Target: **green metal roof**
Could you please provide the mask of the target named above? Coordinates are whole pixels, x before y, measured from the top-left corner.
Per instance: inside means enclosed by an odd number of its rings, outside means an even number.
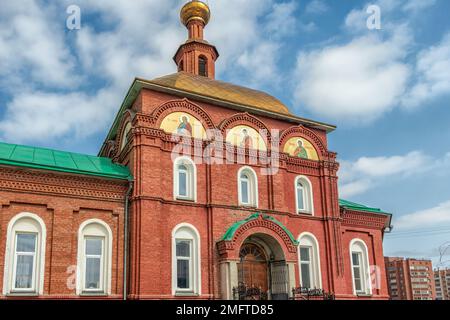
[[[375,213],[388,214],[390,214],[386,212],[383,212],[381,209],[377,208],[373,208],[360,204],[352,202],[347,200],[339,199],[339,206],[345,209],[359,211]]]
[[[128,167],[112,163],[112,159],[93,156],[35,147],[10,144],[0,142],[0,165],[5,165],[62,172],[69,173],[103,177],[108,178],[126,180],[131,180],[132,178]]]

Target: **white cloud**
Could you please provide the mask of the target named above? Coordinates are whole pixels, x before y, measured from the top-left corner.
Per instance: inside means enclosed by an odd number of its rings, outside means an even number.
[[[419,53],[417,59],[415,76],[417,81],[405,97],[404,96],[403,103],[406,108],[413,108],[421,105],[426,102],[442,95],[450,94],[450,33],[448,33],[438,45],[429,48]]]
[[[409,0],[404,4],[403,9],[405,11],[415,13],[419,13],[428,8],[435,5],[436,4],[436,0]]]
[[[419,211],[409,214],[404,215],[395,220],[395,225],[396,229],[408,229],[421,228],[433,226],[437,226],[448,225],[450,222],[450,201],[442,203],[435,207]]]
[[[322,14],[328,11],[329,10],[329,6],[323,1],[319,0],[313,0],[309,2],[306,7],[305,12],[309,14]]]
[[[172,57],[179,45],[185,41],[188,31],[179,23],[179,11],[182,4],[176,0],[159,1],[155,0],[78,1],[82,16],[81,30],[66,33],[64,19],[67,15],[65,9],[73,1],[65,0],[61,3],[45,6],[34,0],[3,3],[0,15],[0,68],[4,76],[0,82],[5,87],[2,80],[7,78],[8,86],[3,93],[11,97],[5,107],[5,112],[0,122],[0,139],[13,142],[28,143],[39,141],[51,144],[62,138],[76,137],[82,139],[106,130],[120,105],[125,94],[134,77],[151,78],[177,71]],[[268,26],[271,35],[285,35],[295,22],[292,15],[296,7],[295,2],[279,4],[273,0],[211,1],[212,19],[205,31],[206,40],[217,45],[221,55],[217,67],[219,77],[222,70],[227,70],[227,75],[244,83],[248,82],[258,86],[262,82],[269,83],[277,71],[280,43],[267,36],[269,30],[261,27],[259,20],[270,12]],[[280,26],[275,30],[275,23]]]
[[[294,0],[290,2],[274,3],[272,12],[267,16],[267,21],[265,24],[265,28],[269,35],[277,37],[288,35],[295,33],[297,24],[297,20],[294,14],[297,8],[297,4]]]
[[[404,26],[397,29],[390,39],[384,40],[376,35],[359,36],[347,44],[331,46],[307,52],[301,52],[298,57],[295,78],[297,84],[294,96],[295,103],[300,106],[305,107],[314,113],[328,118],[364,122],[372,121],[384,113],[394,108],[405,91],[410,71],[408,65],[403,62],[406,52],[406,48],[410,40],[409,30]]]
[[[13,84],[10,80],[18,77],[26,78],[25,84],[32,82],[41,86],[66,87],[76,85],[79,80],[74,69],[74,60],[69,51],[63,42],[62,27],[59,33],[55,33],[54,29],[58,27],[52,18],[52,6],[46,7],[38,6],[34,1],[26,0],[24,1],[10,1],[2,2],[2,9],[0,13],[0,67],[2,74],[0,83],[9,88],[21,82],[18,78]]]
[[[432,159],[419,151],[414,151],[405,155],[386,157],[362,157],[353,162],[345,161],[341,161],[341,168],[338,174],[340,178],[340,196],[345,198],[361,194],[376,186],[386,178],[400,177],[405,177],[427,171],[431,169],[433,165],[443,165],[444,162],[440,159],[439,161]]]

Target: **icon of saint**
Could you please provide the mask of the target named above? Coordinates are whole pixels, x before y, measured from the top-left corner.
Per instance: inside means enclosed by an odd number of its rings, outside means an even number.
[[[240,145],[241,147],[246,148],[253,148],[253,144],[252,137],[248,134],[248,130],[247,129],[243,129],[242,132],[243,138],[242,136],[242,141]]]
[[[294,156],[301,158],[308,159],[308,157],[307,150],[304,148],[302,140],[298,140],[297,143],[297,147],[294,152]]]
[[[192,136],[192,127],[187,116],[182,116],[180,125],[178,126],[177,131],[178,134],[188,136]]]

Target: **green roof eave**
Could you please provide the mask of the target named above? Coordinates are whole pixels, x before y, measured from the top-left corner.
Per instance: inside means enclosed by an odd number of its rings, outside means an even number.
[[[294,245],[298,245],[298,242],[288,228],[282,223],[275,218],[268,215],[263,215],[260,213],[256,213],[251,215],[247,218],[246,219],[235,222],[226,232],[221,239],[223,241],[231,241],[233,238],[236,231],[243,225],[253,220],[259,219],[258,218],[262,215],[263,220],[269,220],[275,223],[281,227],[286,233],[287,234]]]
[[[0,141],[0,165],[35,169],[65,173],[93,176],[111,179],[126,180],[131,181],[133,177],[130,172],[128,167],[113,163],[110,159],[81,154],[67,152],[35,147],[2,143]]]
[[[343,199],[339,199],[339,205],[340,207],[348,210],[361,211],[365,212],[382,214],[391,215],[390,213],[385,212],[378,208],[374,208],[370,207]]]

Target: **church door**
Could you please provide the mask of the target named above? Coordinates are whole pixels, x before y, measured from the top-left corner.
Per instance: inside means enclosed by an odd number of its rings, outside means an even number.
[[[268,289],[268,260],[265,253],[263,249],[258,246],[254,244],[249,243],[243,245],[240,252],[240,262],[238,265],[239,282],[247,287],[260,288],[262,292],[267,293]]]

